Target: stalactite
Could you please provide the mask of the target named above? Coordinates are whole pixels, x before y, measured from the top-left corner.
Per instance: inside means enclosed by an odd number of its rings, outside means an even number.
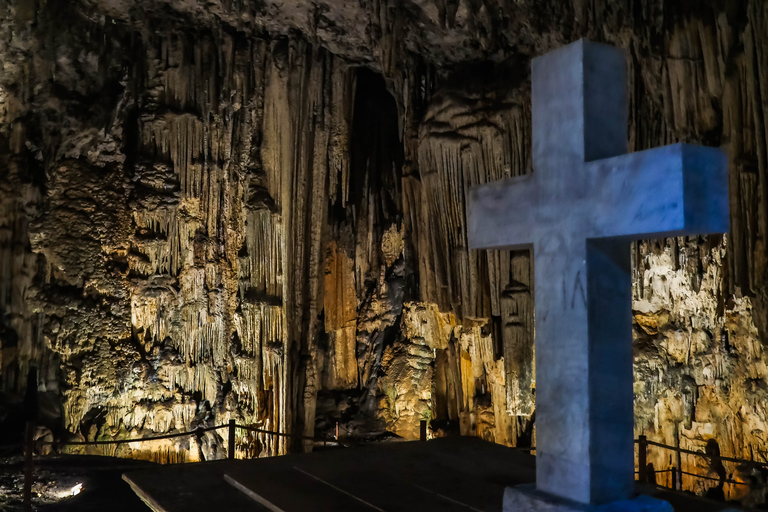
[[[330,389],[347,389],[356,387],[358,375],[356,350],[356,340],[357,298],[354,276],[354,262],[343,248],[339,248],[335,242],[330,242],[326,262],[324,286],[324,302],[325,330],[328,334],[331,345],[330,351],[331,367],[327,374],[326,386]]]
[[[529,137],[530,113],[513,98],[490,110],[487,105],[497,101],[495,97],[479,94],[475,97],[467,98],[445,95],[440,103],[431,106],[420,131],[419,161],[422,177],[420,200],[426,203],[412,221],[416,223],[412,230],[419,233],[435,233],[418,250],[426,262],[419,267],[423,300],[438,302],[443,308],[451,308],[466,317],[488,317],[491,313],[485,304],[486,290],[478,289],[476,284],[488,257],[468,251],[465,204],[467,192],[470,186],[502,179],[530,172],[530,142]],[[489,275],[492,288],[503,276]],[[525,90],[514,92],[519,97],[526,98]],[[490,299],[496,303],[499,294]]]
[[[329,184],[328,188],[329,200],[332,205],[340,202],[342,206],[347,206],[349,199],[350,160],[349,149],[349,137],[352,119],[351,105],[352,89],[354,75],[349,68],[335,61],[332,67],[331,88],[331,95],[329,105],[331,116],[328,148]]]
[[[284,335],[283,313],[281,307],[262,304],[256,304],[244,303],[242,314],[235,317],[235,323],[241,344],[243,356],[236,359],[238,370],[238,378],[253,381],[254,388],[251,394],[255,400],[259,395],[258,390],[271,390],[276,375],[280,375],[281,360],[275,360],[272,354],[277,346],[283,345]],[[256,402],[253,408],[258,408]]]
[[[282,244],[284,236],[280,216],[272,213],[266,207],[253,210],[249,210],[246,216],[245,246],[247,250],[247,256],[243,257],[241,272],[247,280],[241,281],[240,290],[241,297],[249,287],[260,294],[272,297],[281,297],[283,291],[282,276]]]
[[[24,392],[27,382],[27,374],[32,366],[38,370],[38,382],[46,383],[49,379],[56,380],[58,372],[58,360],[46,347],[42,331],[46,319],[43,311],[35,312],[25,299],[33,285],[37,268],[37,256],[28,248],[30,215],[35,213],[35,205],[41,201],[40,190],[23,181],[22,153],[24,149],[24,133],[18,125],[11,134],[10,148],[13,153],[7,160],[6,181],[0,178],[0,389],[9,392]]]

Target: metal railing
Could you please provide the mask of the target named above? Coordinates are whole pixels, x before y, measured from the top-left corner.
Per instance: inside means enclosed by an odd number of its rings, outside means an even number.
[[[755,467],[768,467],[768,462],[762,462],[712,454],[668,445],[648,440],[646,436],[642,435],[635,442],[638,446],[638,481],[646,483],[650,481],[650,471],[647,459],[648,447],[653,446],[683,454],[691,455],[714,461],[735,463]],[[678,465],[664,470],[652,470],[653,474],[671,472],[671,490],[682,490],[682,475],[687,475],[695,478],[720,482],[719,483],[746,486],[750,486],[750,483],[724,478],[716,478],[705,475],[687,472],[682,470],[682,464],[678,460]]]
[[[27,423],[24,447],[24,476],[23,503],[25,512],[30,512],[32,508],[31,497],[31,490],[34,479],[34,462],[33,458],[35,447],[44,446],[51,446],[55,448],[65,446],[96,446],[128,444],[138,442],[156,441],[188,436],[200,436],[207,432],[226,428],[228,432],[227,439],[227,459],[234,460],[236,453],[236,429],[241,429],[247,431],[278,437],[300,439],[305,441],[320,442],[325,446],[330,442],[338,440],[338,423],[334,440],[313,437],[295,434],[284,433],[243,425],[238,425],[235,420],[231,420],[226,424],[207,427],[199,427],[190,431],[138,438],[97,441],[45,441],[33,439],[34,426],[32,422]]]
[[[278,437],[300,439],[304,441],[322,442],[325,447],[330,442],[338,442],[340,424],[336,425],[335,435],[333,439],[318,438],[296,434],[278,432],[251,426],[238,425],[235,420],[230,420],[227,424],[205,427],[199,427],[190,431],[138,438],[98,441],[34,441],[33,436],[34,426],[31,422],[27,424],[25,441],[24,486],[23,494],[24,510],[31,511],[31,487],[34,479],[33,470],[34,465],[33,456],[35,446],[85,446],[116,445],[170,439],[187,436],[199,436],[207,432],[226,428],[228,432],[227,441],[227,459],[234,460],[236,453],[236,429]],[[638,481],[647,483],[651,474],[671,473],[672,490],[682,490],[682,475],[729,484],[749,486],[749,483],[723,478],[717,478],[683,471],[678,461],[678,467],[671,467],[663,470],[649,469],[648,458],[648,447],[653,446],[683,454],[693,455],[714,461],[737,463],[749,466],[768,468],[768,462],[762,462],[718,455],[714,455],[664,444],[648,440],[646,436],[642,435],[634,441],[638,446]],[[427,422],[423,420],[420,423],[420,441],[427,441]],[[535,453],[536,447],[524,448],[517,448],[523,451]]]

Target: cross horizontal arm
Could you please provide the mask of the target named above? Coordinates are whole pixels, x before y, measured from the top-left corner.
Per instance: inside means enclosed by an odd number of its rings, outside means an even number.
[[[573,166],[577,169],[558,178],[537,173],[471,188],[468,203],[468,238],[470,248],[517,248],[536,243],[548,233],[565,232],[585,238],[625,238],[629,240],[710,233],[726,233],[729,229],[727,158],[721,150],[684,144],[678,144]]]
[[[470,188],[467,208],[468,222],[468,240],[470,248],[475,249],[507,248],[512,249],[524,247],[534,242],[534,232],[539,206],[538,196],[539,189],[535,175],[529,174],[502,181],[495,182]]]
[[[586,224],[592,226],[587,238],[623,237],[629,239],[651,238],[728,232],[729,226],[727,159],[721,150],[684,144],[678,144],[589,163],[585,174],[594,193],[583,207],[582,214],[587,216]]]

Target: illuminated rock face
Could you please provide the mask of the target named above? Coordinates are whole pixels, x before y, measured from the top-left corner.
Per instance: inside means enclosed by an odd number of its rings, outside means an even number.
[[[630,56],[630,151],[683,141],[721,147],[729,156],[733,232],[727,236],[640,242],[633,250],[636,432],[667,443],[700,449],[713,437],[724,454],[746,457],[766,451],[766,302],[766,95],[768,19],[764,2],[633,2],[562,1],[361,3],[357,2],[170,2],[107,0],[77,4],[50,2],[36,15],[32,1],[0,0],[0,339],[3,391],[21,393],[30,363],[40,368],[39,388],[62,400],[62,426],[87,436],[134,436],[224,422],[229,418],[273,428],[313,433],[351,415],[360,430],[390,428],[411,437],[428,410],[442,431],[458,430],[504,443],[530,443],[534,399],[532,277],[527,254],[494,251],[489,259],[467,249],[463,184],[523,174],[530,170],[530,59],[583,36],[627,49]],[[210,434],[188,451],[170,444],[167,457],[214,457],[225,441]],[[672,454],[652,450],[649,459],[660,470],[675,462]],[[251,444],[251,451],[284,449],[265,438]],[[689,472],[706,472],[700,461],[683,459]],[[142,446],[145,457],[160,449]]]

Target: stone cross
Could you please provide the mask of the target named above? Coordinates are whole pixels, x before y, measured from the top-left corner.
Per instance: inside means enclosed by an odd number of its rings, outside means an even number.
[[[468,235],[470,248],[534,248],[537,490],[583,503],[598,504],[631,498],[634,489],[633,392],[630,241],[639,239],[728,232],[729,226],[727,160],[720,150],[680,144],[626,155],[628,115],[625,57],[619,49],[582,40],[532,60],[533,137],[533,174],[471,188],[468,203]]]

